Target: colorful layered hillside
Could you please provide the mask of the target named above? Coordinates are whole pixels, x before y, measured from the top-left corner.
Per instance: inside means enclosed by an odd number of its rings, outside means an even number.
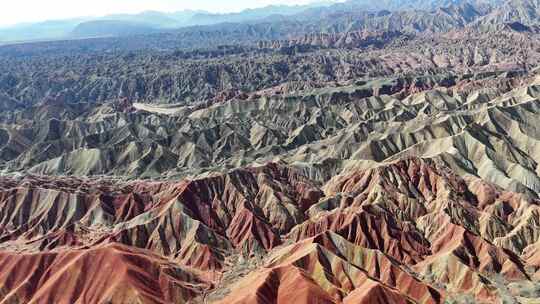
[[[539,201],[522,194],[509,192],[471,176],[463,178],[455,174],[440,160],[414,158],[377,166],[371,169],[346,171],[333,177],[324,185],[311,180],[296,168],[274,163],[178,182],[120,182],[109,179],[59,178],[32,176],[21,178],[2,178],[0,196],[0,253],[2,298],[5,303],[64,303],[109,301],[113,303],[162,303],[196,301],[214,301],[222,303],[291,303],[388,303],[441,303],[469,298],[481,303],[499,302],[508,298],[526,298],[531,295],[526,286],[538,284]]]
[[[147,12],[136,15],[113,15],[111,19],[78,19],[47,22],[0,30],[19,39],[46,31],[99,26],[98,33],[67,37],[63,40],[0,45],[0,304],[148,304],[196,303],[289,304],[331,303],[338,304],[532,304],[540,302],[540,0],[346,0],[295,6],[274,6],[228,14],[203,14],[193,11],[171,13]]]

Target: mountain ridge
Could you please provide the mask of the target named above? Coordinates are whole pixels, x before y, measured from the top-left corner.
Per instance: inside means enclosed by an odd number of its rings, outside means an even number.
[[[140,15],[147,23],[135,22],[125,15],[93,23],[76,39],[0,46],[0,303],[102,303],[261,303],[378,303],[383,304],[536,303],[540,297],[540,30],[536,0],[484,1],[370,1],[356,0],[298,12],[260,17],[261,10],[238,15],[209,16],[217,21],[257,15],[261,19],[144,32],[171,21],[155,11]]]

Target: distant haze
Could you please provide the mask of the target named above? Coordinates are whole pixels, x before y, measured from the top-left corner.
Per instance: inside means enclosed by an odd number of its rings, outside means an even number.
[[[42,21],[56,19],[63,19],[87,16],[101,16],[110,14],[127,13],[136,13],[148,10],[152,10],[170,12],[189,9],[196,10],[206,10],[211,12],[220,13],[233,12],[248,8],[253,8],[271,5],[278,5],[285,4],[289,5],[298,4],[306,4],[315,1],[305,0],[229,0],[225,1],[207,0],[94,0],[90,1],[86,0],[50,0],[46,1],[30,0],[5,1],[0,12],[0,26],[12,25],[20,23]]]

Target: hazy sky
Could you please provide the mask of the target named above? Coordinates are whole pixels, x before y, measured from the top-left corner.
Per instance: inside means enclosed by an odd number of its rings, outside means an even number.
[[[264,6],[272,4],[305,4],[314,1],[306,0],[191,0],[0,0],[2,7],[0,11],[0,25],[14,24],[16,23],[85,16],[98,16],[116,13],[135,13],[146,10],[170,11],[174,11],[186,9],[202,9],[214,12],[225,12],[238,11],[245,8],[251,8]]]

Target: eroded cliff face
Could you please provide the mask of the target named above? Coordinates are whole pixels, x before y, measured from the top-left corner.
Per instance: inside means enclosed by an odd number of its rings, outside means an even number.
[[[540,235],[537,226],[540,221],[540,202],[523,194],[505,191],[476,177],[461,178],[440,160],[412,158],[365,169],[348,170],[334,176],[324,184],[309,179],[299,169],[277,162],[179,182],[119,182],[114,180],[28,176],[23,178],[2,178],[0,196],[0,262],[3,270],[0,276],[1,296],[3,303],[64,303],[108,301],[114,303],[165,303],[214,301],[224,303],[315,303],[441,303],[466,297],[481,302],[499,302],[506,297],[525,298],[532,295],[525,287],[537,282],[539,265],[536,256]]]

